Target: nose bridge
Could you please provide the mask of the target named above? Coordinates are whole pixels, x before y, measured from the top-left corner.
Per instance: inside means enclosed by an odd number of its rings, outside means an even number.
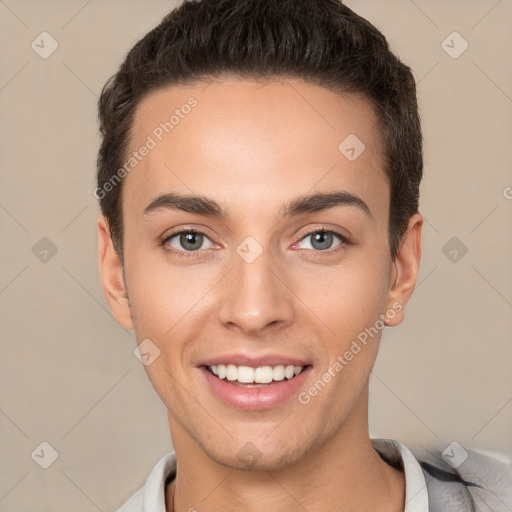
[[[293,312],[289,293],[285,285],[278,279],[275,262],[269,249],[263,249],[252,237],[248,237],[237,247],[233,257],[233,271],[229,273],[229,282],[225,292],[220,310],[220,320],[224,325],[237,326],[245,332],[255,334],[271,323],[285,323],[291,320]]]

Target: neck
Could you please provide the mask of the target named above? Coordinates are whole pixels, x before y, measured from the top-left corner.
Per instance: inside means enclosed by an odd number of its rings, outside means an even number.
[[[207,456],[179,425],[169,417],[172,427],[174,446],[178,463],[177,477],[166,489],[167,512],[214,510],[257,512],[255,511],[275,512],[285,510],[306,510],[310,512],[334,512],[342,509],[347,512],[371,511],[376,512],[396,512],[404,510],[405,494],[405,483],[404,474],[386,463],[372,447],[367,428],[367,402],[361,411],[353,410],[337,433],[321,446],[311,451],[297,462],[283,469],[272,471],[242,471],[221,465]]]

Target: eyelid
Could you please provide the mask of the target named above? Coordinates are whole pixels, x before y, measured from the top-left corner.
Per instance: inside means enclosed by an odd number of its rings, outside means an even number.
[[[330,233],[336,235],[341,239],[343,243],[347,244],[351,244],[351,241],[348,235],[344,234],[338,229],[329,226],[323,225],[318,225],[301,233],[299,241],[302,241],[306,237],[312,234],[320,232]]]
[[[292,245],[292,248],[309,236],[313,234],[321,232],[333,234],[339,238],[341,243],[337,246],[333,248],[324,250],[323,251],[311,249],[303,249],[314,253],[323,254],[332,254],[344,246],[349,245],[352,243],[347,236],[342,234],[337,230],[327,226],[321,226],[321,225],[309,229],[301,234],[299,240]],[[178,255],[191,256],[193,257],[209,249],[201,249],[194,251],[182,251],[173,247],[169,248],[166,246],[170,240],[179,235],[186,233],[193,233],[200,234],[207,238],[212,244],[216,245],[206,233],[205,231],[195,228],[180,227],[179,229],[168,234],[163,237],[161,244],[166,251],[172,252]]]
[[[180,227],[179,229],[170,233],[165,235],[159,244],[168,252],[173,253],[179,256],[194,257],[201,254],[202,252],[207,251],[212,248],[193,251],[179,250],[167,244],[172,239],[180,235],[192,233],[197,234],[201,234],[211,242],[211,244],[216,245],[206,233],[206,232],[200,229],[194,228]]]
[[[299,250],[311,252],[315,256],[327,255],[331,255],[344,248],[352,243],[346,235],[344,235],[337,230],[326,226],[322,227],[318,226],[301,234],[300,238],[297,242],[293,244],[292,248],[296,248],[297,245],[301,243],[304,239],[313,234],[321,232],[324,233],[329,233],[339,238],[340,242],[337,246],[327,249],[323,250],[305,249],[297,249]]]

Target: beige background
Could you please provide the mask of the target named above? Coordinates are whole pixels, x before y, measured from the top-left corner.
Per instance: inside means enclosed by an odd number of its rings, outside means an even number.
[[[1,234],[0,303],[1,312],[0,401],[0,511],[63,511],[86,512],[114,510],[140,487],[155,462],[171,449],[165,411],[134,354],[135,338],[116,324],[109,312],[100,287],[97,266],[95,221],[99,210],[92,195],[97,148],[96,102],[100,89],[131,46],[175,4],[168,1],[56,1],[0,0],[0,78],[1,146],[0,222]],[[411,447],[435,444],[443,447],[451,441],[512,455],[512,163],[512,67],[511,0],[390,1],[352,0],[348,4],[383,30],[395,51],[412,67],[417,78],[425,141],[425,180],[422,186],[421,210],[427,221],[424,232],[424,255],[419,283],[402,326],[384,333],[383,346],[372,377],[370,425],[372,436],[397,438]],[[42,59],[30,46],[43,30],[49,32],[60,46],[48,59]],[[30,456],[44,440],[58,452],[58,459],[44,470]],[[455,60],[440,45],[455,30],[470,46]],[[455,236],[468,252],[456,262],[450,261],[442,247]],[[58,250],[41,262],[31,249],[46,236]],[[460,49],[461,40],[455,40],[454,49]]]

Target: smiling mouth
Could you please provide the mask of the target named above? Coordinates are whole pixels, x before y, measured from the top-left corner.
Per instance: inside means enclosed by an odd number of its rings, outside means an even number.
[[[220,364],[205,367],[207,371],[219,379],[228,382],[232,385],[246,387],[265,387],[293,379],[304,371],[310,365],[300,366],[285,365],[267,366],[263,366],[255,368],[246,366],[238,366],[231,364],[224,365]]]

